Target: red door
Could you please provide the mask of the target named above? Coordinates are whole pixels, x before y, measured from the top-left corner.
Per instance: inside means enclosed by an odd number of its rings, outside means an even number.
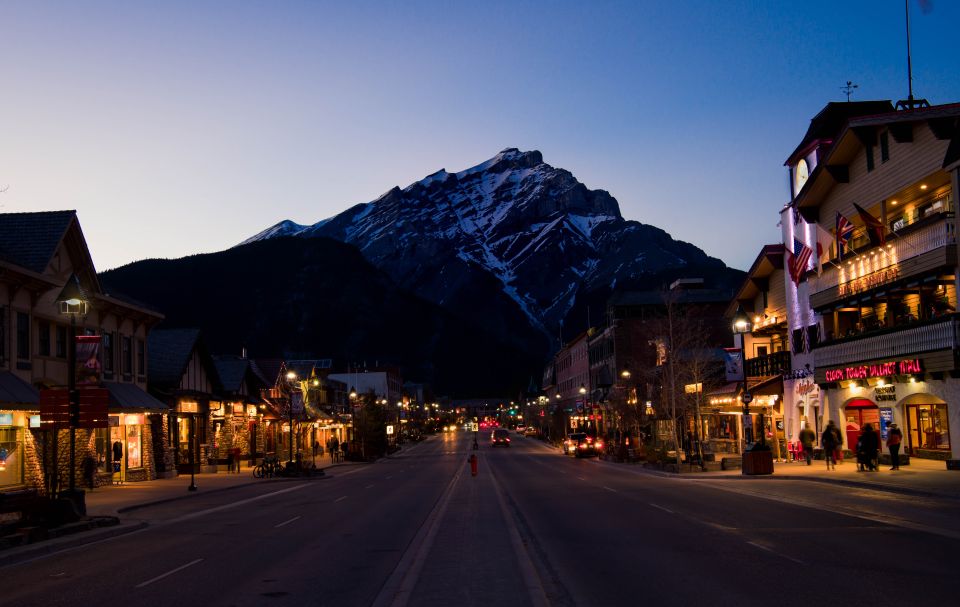
[[[869,400],[865,399],[856,399],[848,403],[845,408],[845,448],[855,450],[857,442],[861,434],[863,426],[869,423],[877,435],[878,445],[880,444],[879,439],[879,409],[876,404]]]

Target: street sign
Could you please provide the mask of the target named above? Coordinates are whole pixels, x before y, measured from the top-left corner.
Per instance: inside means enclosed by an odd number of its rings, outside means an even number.
[[[387,425],[386,428],[386,433],[388,436],[394,434],[394,426],[392,425]]]
[[[108,427],[109,390],[101,388],[82,388],[78,390],[79,414],[77,428],[91,429]]]
[[[472,422],[471,425],[471,430],[474,432],[478,432],[479,428],[478,422]]]
[[[66,389],[40,389],[39,404],[41,423],[41,427],[45,429],[60,429],[69,427],[70,415],[68,393]]]
[[[752,394],[748,392],[745,391],[742,395],[741,399],[744,404],[746,405],[752,402],[753,398]]]

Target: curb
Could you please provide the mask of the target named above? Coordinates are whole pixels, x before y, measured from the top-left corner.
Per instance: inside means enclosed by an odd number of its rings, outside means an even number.
[[[122,523],[118,525],[96,529],[62,538],[58,538],[20,547],[14,548],[0,552],[0,568],[15,565],[47,555],[56,553],[138,531],[148,527],[148,523],[143,520],[131,523]]]

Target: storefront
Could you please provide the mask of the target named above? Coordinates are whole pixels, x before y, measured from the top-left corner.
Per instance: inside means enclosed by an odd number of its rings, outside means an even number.
[[[26,453],[24,444],[26,428],[30,417],[27,413],[20,411],[0,410],[0,492],[24,485],[26,474],[25,457]]]
[[[95,455],[100,482],[117,484],[147,480],[156,477],[150,468],[145,446],[151,437],[146,413],[125,413],[123,414],[110,414],[108,418],[109,427],[94,430],[93,438]]]
[[[920,358],[818,370],[818,381],[825,380],[821,385],[827,417],[836,421],[843,431],[844,448],[849,450],[854,448],[864,425],[869,423],[880,434],[881,446],[886,439],[891,422],[898,424],[903,434],[903,452],[913,457],[940,460],[953,459],[956,437],[952,435],[960,425],[960,380],[953,378],[947,373],[928,371],[926,362]]]

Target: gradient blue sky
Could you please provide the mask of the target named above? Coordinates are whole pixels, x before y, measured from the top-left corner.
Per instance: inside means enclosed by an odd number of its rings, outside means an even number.
[[[846,99],[840,88],[849,79],[859,84],[854,100],[904,98],[907,92],[903,0],[844,1],[422,2],[3,2],[0,6],[0,189],[0,212],[76,208],[96,264],[101,271],[147,257],[176,257],[226,248],[283,219],[312,223],[444,168],[454,172],[479,163],[507,147],[541,150],[547,163],[568,169],[589,187],[606,189],[618,199],[624,217],[655,225],[738,268],[747,269],[764,243],[779,241],[778,211],[788,198],[785,160],[825,102]],[[934,0],[929,15],[911,0],[915,94],[936,103],[960,102],[955,40],[960,1]]]

